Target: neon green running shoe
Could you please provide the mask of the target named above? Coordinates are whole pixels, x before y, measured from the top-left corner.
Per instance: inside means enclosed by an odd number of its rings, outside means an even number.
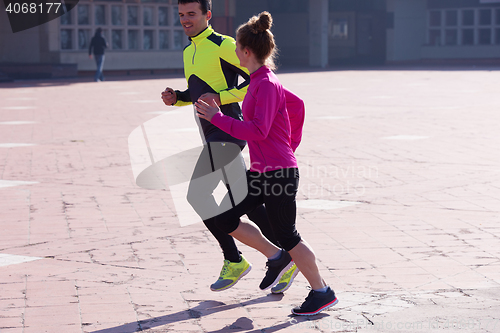
[[[299,272],[299,270],[296,265],[295,262],[292,267],[281,277],[278,283],[278,284],[271,288],[271,292],[274,294],[282,293],[289,289],[294,279]]]
[[[250,272],[252,265],[241,255],[242,260],[238,263],[232,262],[228,260],[224,260],[224,264],[221,271],[220,275],[217,281],[209,287],[213,291],[222,291],[232,287],[244,276]]]

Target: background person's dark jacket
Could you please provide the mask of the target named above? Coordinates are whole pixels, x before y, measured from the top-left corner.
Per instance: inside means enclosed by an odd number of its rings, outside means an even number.
[[[96,34],[92,37],[91,42],[89,48],[89,55],[91,55],[92,54],[92,50],[93,48],[93,53],[95,55],[103,55],[107,46],[107,43],[104,37],[100,34]]]

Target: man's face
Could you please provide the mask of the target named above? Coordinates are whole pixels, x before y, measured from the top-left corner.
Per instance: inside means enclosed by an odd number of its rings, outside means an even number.
[[[186,35],[190,37],[196,36],[206,28],[208,27],[208,22],[211,17],[211,13],[209,10],[206,15],[202,15],[201,5],[197,2],[191,2],[193,3],[179,4],[178,8],[180,20],[181,25],[182,25]]]

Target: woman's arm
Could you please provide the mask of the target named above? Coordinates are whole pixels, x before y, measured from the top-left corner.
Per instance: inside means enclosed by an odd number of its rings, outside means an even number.
[[[302,135],[302,130],[305,118],[305,105],[302,99],[290,91],[285,88],[283,88],[285,92],[287,112],[288,112],[291,128],[291,147],[294,152],[299,145],[301,141]]]
[[[236,138],[244,140],[264,140],[268,135],[278,110],[279,94],[276,86],[272,82],[265,81],[260,84],[256,96],[249,95],[245,98],[255,98],[254,118],[250,120],[239,121],[223,114],[217,106],[213,103],[208,104],[200,100],[194,104],[198,112],[198,116],[211,122],[225,132]]]

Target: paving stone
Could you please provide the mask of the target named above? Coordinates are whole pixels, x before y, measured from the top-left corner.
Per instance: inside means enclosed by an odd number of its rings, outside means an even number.
[[[238,247],[253,264],[253,270],[233,288],[220,293],[210,292],[209,285],[216,280],[223,264],[220,248],[201,222],[181,228],[169,190],[144,190],[135,185],[128,149],[128,135],[141,124],[167,113],[179,119],[192,109],[166,108],[158,97],[164,86],[186,87],[183,77],[112,78],[99,84],[83,79],[0,83],[0,192],[1,212],[0,254],[43,259],[0,267],[0,329],[1,333],[80,332],[96,333],[159,332],[410,332],[458,329],[470,332],[497,332],[500,328],[500,229],[497,222],[500,215],[500,157],[496,152],[500,136],[498,131],[500,96],[497,90],[500,72],[496,70],[384,70],[285,72],[278,74],[282,83],[305,99],[307,111],[303,140],[296,153],[301,171],[297,228],[315,250],[321,274],[340,298],[337,306],[310,318],[291,317],[289,309],[303,302],[308,293],[306,279],[300,274],[285,295],[272,295],[257,289],[265,270],[265,257],[239,242]],[[181,135],[197,134],[183,129],[193,128],[192,118],[186,119]]]

